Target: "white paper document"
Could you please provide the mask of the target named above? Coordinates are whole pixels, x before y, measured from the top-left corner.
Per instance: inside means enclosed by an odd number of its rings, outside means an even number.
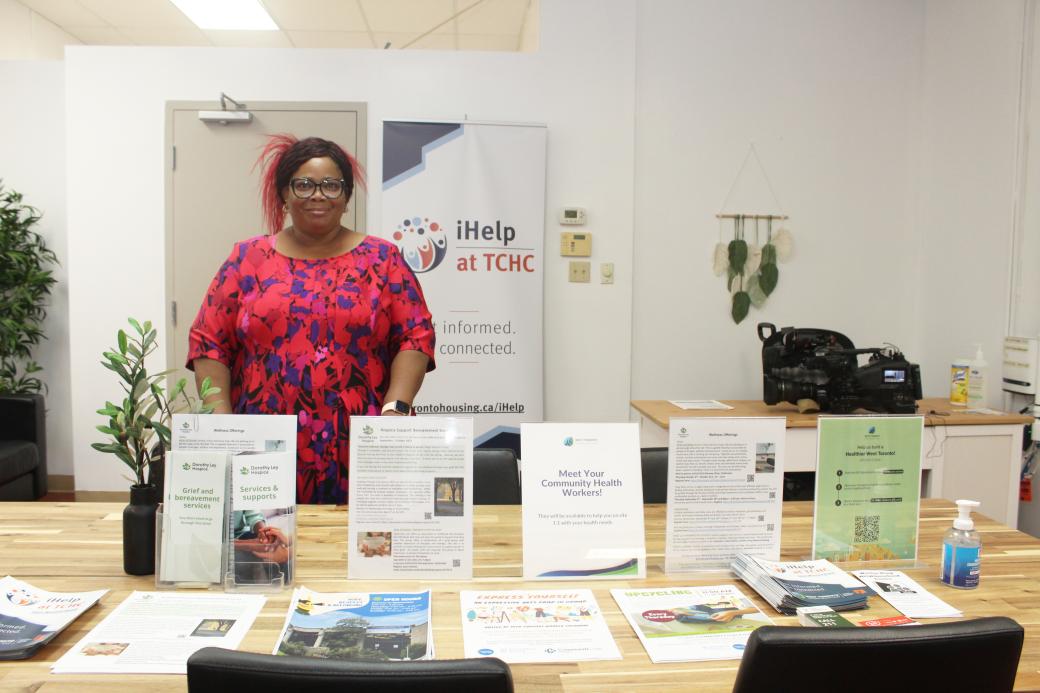
[[[166,459],[160,559],[159,578],[162,582],[207,584],[218,583],[223,579],[222,566],[227,478],[228,452],[186,451],[173,450],[168,453]]]
[[[732,410],[733,407],[716,400],[668,400],[669,403],[684,410]]]
[[[899,571],[883,570],[857,570],[852,573],[896,609],[906,616],[913,618],[929,618],[960,617],[963,613],[935,596],[907,575]]]
[[[472,577],[472,478],[472,419],[424,417],[351,417],[349,497],[348,577],[352,579],[467,579]]]
[[[611,635],[593,594],[588,588],[562,591],[464,591],[460,592],[465,657],[497,657],[509,663],[534,663],[621,659],[620,653]]]
[[[236,650],[266,601],[264,596],[252,595],[209,594],[135,591],[53,665],[53,673],[146,673],[185,674],[187,658],[197,650],[211,645]]]
[[[522,460],[523,574],[525,579],[621,579],[646,576],[646,568],[641,467],[637,423],[606,424],[539,423],[521,425]]]
[[[399,593],[323,593],[300,588],[294,590],[287,617],[273,654],[357,661],[401,661],[434,659],[434,650],[430,591]]]
[[[778,560],[780,548],[786,421],[785,417],[741,418],[720,418],[674,418],[670,419],[666,539],[666,573],[679,573],[727,566],[739,552],[773,560]]]
[[[233,415],[173,414],[171,431],[173,450],[194,450],[238,452],[247,451],[272,452],[286,452],[296,459],[297,417],[292,415]]]
[[[706,587],[682,587],[651,589],[611,589],[612,595],[654,663],[665,662],[740,659],[750,633],[760,626],[771,625],[772,621],[732,584]]]

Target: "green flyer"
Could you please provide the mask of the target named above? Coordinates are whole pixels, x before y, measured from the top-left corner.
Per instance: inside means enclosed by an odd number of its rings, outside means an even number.
[[[813,559],[824,558],[833,561],[865,561],[915,559],[916,553],[921,476],[922,417],[887,416],[819,417],[818,456],[814,516]]]

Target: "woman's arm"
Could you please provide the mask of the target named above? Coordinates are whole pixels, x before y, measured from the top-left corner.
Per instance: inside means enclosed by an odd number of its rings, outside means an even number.
[[[201,391],[202,382],[206,377],[210,377],[211,385],[220,389],[219,393],[209,396],[203,403],[214,405],[213,414],[231,414],[230,395],[231,377],[229,368],[219,361],[207,358],[196,358],[193,363],[197,388]]]
[[[389,385],[384,401],[388,402],[396,400],[400,400],[412,405],[423,381],[430,357],[420,351],[410,350],[398,351],[391,364]],[[390,415],[400,415],[395,412],[386,412]]]

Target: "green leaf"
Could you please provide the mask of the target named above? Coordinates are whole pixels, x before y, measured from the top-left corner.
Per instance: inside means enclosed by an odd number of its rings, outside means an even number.
[[[776,246],[770,243],[762,247],[762,253],[761,264],[777,264],[777,253]]]
[[[778,282],[778,269],[776,264],[763,264],[759,271],[760,275],[759,284],[764,294],[768,297],[775,289]]]
[[[728,254],[730,267],[738,273],[742,273],[747,259],[748,251],[747,243],[742,240],[732,240],[728,246]]]
[[[138,321],[131,317],[127,320],[135,330],[138,335],[143,335],[144,331],[142,327]]]
[[[96,428],[99,432],[114,436],[118,436],[120,432],[116,429],[111,427],[101,425],[97,425]]]
[[[760,287],[760,273],[756,273],[750,277],[746,283],[746,290],[750,298],[752,305],[757,308],[761,308],[766,301],[767,297]]]
[[[118,332],[117,337],[118,345],[120,353],[123,355],[127,354],[128,348],[127,336],[124,330],[120,329]]]
[[[735,323],[739,324],[748,315],[750,304],[750,298],[747,292],[741,291],[733,295],[731,315]]]
[[[169,441],[171,434],[170,429],[164,425],[153,421],[153,427],[154,429],[164,441]]]

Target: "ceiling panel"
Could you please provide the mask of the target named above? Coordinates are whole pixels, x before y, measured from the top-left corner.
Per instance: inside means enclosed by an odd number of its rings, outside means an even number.
[[[79,0],[86,8],[113,26],[119,27],[124,26],[185,29],[197,27],[168,0]]]
[[[373,32],[396,32],[403,33],[414,32],[413,37],[427,31],[448,19],[455,13],[453,0],[360,0],[362,8],[368,21],[369,27]]]
[[[299,48],[339,48],[370,49],[375,47],[370,35],[366,32],[318,31],[288,31],[292,44]]]
[[[203,32],[214,46],[229,47],[293,47],[285,32],[275,31],[253,31],[209,30]]]
[[[202,31],[196,28],[184,29],[173,29],[142,27],[127,27],[121,29],[121,32],[136,44],[146,46],[212,46],[212,42],[206,37]]]
[[[482,34],[519,35],[531,0],[484,0],[480,4],[461,14],[456,20],[459,34]]]
[[[101,27],[88,26],[84,27],[61,27],[68,33],[87,45],[134,45],[136,44],[114,27]]]
[[[333,31],[346,31],[350,32],[367,31],[364,19],[356,0],[262,0],[264,5],[280,28],[287,30]]]
[[[62,28],[71,26],[84,27],[91,27],[110,26],[105,21],[84,7],[76,0],[20,0],[21,4],[36,12],[48,20]]]

